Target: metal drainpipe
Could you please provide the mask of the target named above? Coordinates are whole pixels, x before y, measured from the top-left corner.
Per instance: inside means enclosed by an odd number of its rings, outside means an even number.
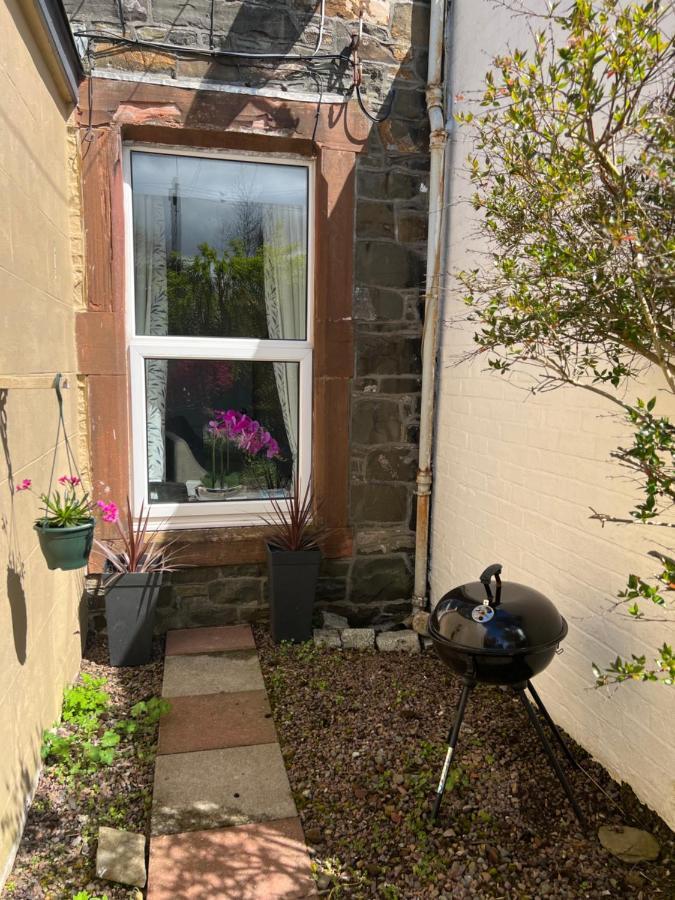
[[[445,125],[442,77],[445,19],[447,0],[432,0],[430,8],[429,57],[426,96],[431,129],[430,142],[430,168],[425,309],[422,343],[422,376],[418,473],[416,480],[417,510],[413,609],[422,611],[427,605],[427,577],[432,476],[431,472],[435,381],[438,329],[442,250],[441,246],[445,171],[445,151],[447,132]]]

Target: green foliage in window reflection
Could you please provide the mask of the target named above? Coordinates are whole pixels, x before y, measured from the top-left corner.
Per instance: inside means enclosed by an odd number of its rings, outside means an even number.
[[[264,339],[268,337],[264,291],[264,259],[262,246],[247,254],[244,242],[238,239],[233,241],[221,252],[208,244],[201,244],[197,256],[187,259],[174,252],[168,257],[167,286],[169,302],[169,333],[173,335],[226,337],[252,337]]]

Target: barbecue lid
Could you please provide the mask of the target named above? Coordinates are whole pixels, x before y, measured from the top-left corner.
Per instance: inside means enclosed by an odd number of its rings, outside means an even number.
[[[496,564],[487,568],[477,581],[455,587],[441,598],[430,618],[429,631],[433,639],[472,654],[507,655],[533,651],[556,645],[567,635],[567,624],[552,602],[537,590],[515,582],[501,582],[502,565]],[[491,583],[494,575],[495,584]]]

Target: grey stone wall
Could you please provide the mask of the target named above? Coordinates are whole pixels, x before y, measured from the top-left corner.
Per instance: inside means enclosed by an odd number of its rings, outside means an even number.
[[[355,352],[351,423],[351,517],[354,530],[354,555],[352,559],[323,561],[318,606],[334,608],[359,623],[404,616],[411,606],[414,535],[414,482],[416,467],[419,413],[421,320],[428,178],[428,133],[424,94],[428,29],[428,4],[398,0],[328,0],[322,51],[340,54],[349,45],[351,33],[357,29],[359,8],[365,10],[361,48],[366,103],[374,115],[391,110],[387,120],[372,126],[367,147],[358,160],[354,248],[355,270],[354,295]],[[191,47],[219,47],[232,50],[307,54],[317,46],[320,3],[303,0],[280,0],[276,2],[215,0],[211,33],[211,0],[123,0],[127,36]],[[315,61],[310,67],[286,59],[262,64],[228,60],[216,62],[171,51],[120,47],[99,42],[95,68],[128,73],[138,71],[181,80],[223,81],[243,86],[276,88],[291,92],[346,93],[351,83],[351,70],[341,61]],[[265,567],[238,566],[175,572],[160,601],[161,627],[178,627],[264,618],[266,607]],[[74,29],[122,35],[116,0],[65,0]]]

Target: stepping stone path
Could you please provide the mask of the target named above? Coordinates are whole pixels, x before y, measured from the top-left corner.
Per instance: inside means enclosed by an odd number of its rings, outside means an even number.
[[[227,900],[268,900],[317,897],[309,857],[278,742],[250,626],[176,630],[167,634],[163,695],[172,703],[169,713],[161,719],[154,783],[147,900]]]

